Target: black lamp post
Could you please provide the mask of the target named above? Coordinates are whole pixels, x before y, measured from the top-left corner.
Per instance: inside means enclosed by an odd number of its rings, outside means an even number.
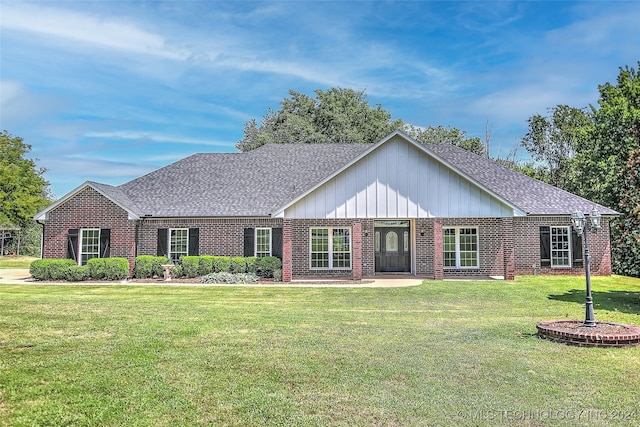
[[[588,222],[585,218],[585,215],[580,211],[576,210],[572,215],[571,220],[574,228],[579,236],[584,235],[584,249],[586,285],[586,310],[584,326],[591,327],[595,327],[596,325],[593,307],[593,302],[591,293],[590,270],[590,257],[587,236],[588,235],[587,231],[595,232],[601,228],[601,216],[597,209],[594,207],[591,211],[588,217]]]

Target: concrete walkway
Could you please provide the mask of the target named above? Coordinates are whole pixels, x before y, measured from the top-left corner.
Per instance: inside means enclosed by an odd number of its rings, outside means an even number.
[[[67,285],[98,286],[117,285],[140,286],[199,286],[203,287],[210,286],[245,286],[268,287],[328,287],[343,288],[406,287],[419,285],[426,279],[410,275],[389,275],[365,277],[359,282],[345,280],[312,278],[295,280],[288,283],[265,283],[240,285],[222,284],[205,284],[197,282],[195,278],[193,283],[181,281],[169,281],[139,282],[126,280],[119,282],[92,282],[88,281],[78,282],[41,282],[32,280],[28,269],[0,269],[0,285],[5,284],[14,285],[18,284],[27,285]]]

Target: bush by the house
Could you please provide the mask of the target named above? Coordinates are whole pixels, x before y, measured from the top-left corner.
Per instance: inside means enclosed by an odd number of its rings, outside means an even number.
[[[215,256],[213,259],[213,272],[228,272],[230,268],[231,261],[231,257],[225,256]]]
[[[90,269],[88,266],[70,265],[67,270],[66,280],[74,282],[88,280],[90,277]],[[127,270],[128,273],[128,267]]]
[[[30,273],[33,279],[38,280],[63,280],[68,272],[69,267],[78,265],[72,259],[41,259],[33,261],[30,265]]]
[[[247,272],[253,274],[257,275],[259,274],[260,266],[260,258],[254,256],[250,256],[245,258],[247,270]]]
[[[196,278],[199,274],[199,265],[200,257],[196,256],[182,256],[180,259],[180,264],[182,268],[181,274],[189,278]],[[175,274],[174,272],[174,277],[179,277]]]
[[[89,271],[89,276],[94,279],[105,280],[121,280],[125,278],[129,275],[129,261],[125,258],[121,258],[116,257],[112,258],[93,258],[88,260],[87,264]]]
[[[264,257],[260,258],[260,273],[259,273],[261,277],[270,278],[274,278],[274,270],[281,268],[282,264],[280,259],[272,256],[267,256],[269,257]]]
[[[246,273],[247,271],[246,259],[243,257],[235,257],[231,258],[229,270],[232,273]]]
[[[129,264],[127,258],[95,258],[89,260],[86,266],[78,266],[75,261],[68,259],[43,259],[33,261],[30,266],[30,272],[33,279],[38,280],[56,280],[79,281],[90,279],[120,280],[127,277],[129,272]]]
[[[214,256],[207,255],[199,256],[198,272],[200,276],[203,276],[214,272]]]
[[[275,282],[282,282],[282,269],[280,268],[273,270],[273,278]]]
[[[152,278],[155,276],[163,276],[163,270],[162,265],[168,263],[169,261],[166,257],[145,255],[141,255],[135,258],[134,277],[139,278]]]
[[[226,284],[244,284],[255,283],[260,279],[257,275],[249,273],[240,273],[220,272],[212,273],[201,277],[200,279],[202,283],[217,284],[223,283]]]

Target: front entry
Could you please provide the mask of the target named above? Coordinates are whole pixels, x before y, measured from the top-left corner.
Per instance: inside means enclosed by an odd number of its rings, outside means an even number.
[[[409,221],[376,221],[374,234],[375,254],[375,271],[381,273],[411,272],[410,239],[410,232]]]

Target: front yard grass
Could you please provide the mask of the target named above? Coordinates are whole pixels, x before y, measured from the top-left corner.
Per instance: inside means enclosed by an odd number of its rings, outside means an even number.
[[[0,269],[6,268],[10,268],[14,269],[19,268],[24,268],[29,269],[31,262],[39,258],[27,256],[0,256]]]
[[[166,426],[185,425],[278,426],[377,425],[383,426],[566,425],[630,425],[640,423],[640,348],[610,349],[572,347],[537,339],[535,323],[542,320],[584,317],[584,278],[548,277],[519,277],[515,282],[427,281],[415,288],[313,288],[221,287],[0,285],[0,425],[55,425]],[[592,278],[596,319],[640,325],[640,280],[613,276]]]

